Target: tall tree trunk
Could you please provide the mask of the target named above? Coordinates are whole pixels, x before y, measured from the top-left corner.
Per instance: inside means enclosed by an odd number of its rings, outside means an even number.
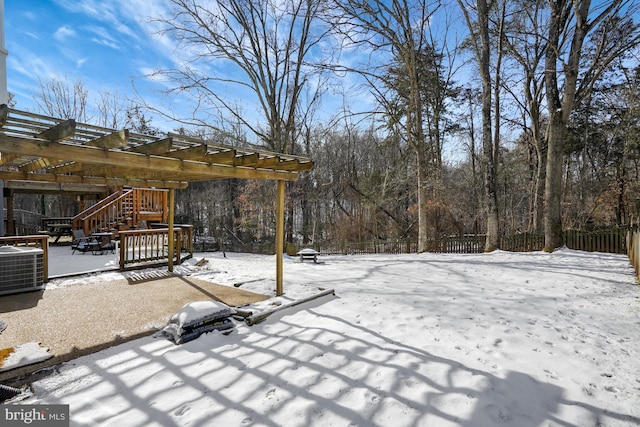
[[[538,140],[535,144],[536,155],[537,155],[535,188],[532,213],[533,220],[532,231],[537,232],[543,231],[544,215],[543,215],[547,162],[547,148],[546,141],[541,140],[541,138],[537,138]]]
[[[562,226],[562,174],[567,126],[570,114],[574,107],[580,60],[583,42],[589,29],[587,19],[590,6],[590,0],[586,0],[570,2],[566,0],[556,0],[550,2],[551,8],[548,43],[545,60],[545,83],[548,108],[550,116],[546,135],[548,147],[547,160],[547,171],[545,185],[545,205],[544,209],[545,223],[545,241],[544,250],[550,252],[563,245],[564,241]],[[571,13],[575,13],[575,23],[567,64],[563,67],[564,77],[561,94],[557,67],[565,26]]]
[[[416,56],[417,52],[414,47],[406,52],[407,56],[405,60],[410,85],[407,118],[407,135],[409,145],[414,148],[416,155],[417,168],[418,214],[418,252],[424,252],[428,250],[428,243],[430,235],[429,230],[429,190],[432,184],[430,177],[431,174],[429,169],[433,166],[431,159],[427,152],[426,141],[423,125],[423,107],[421,98]]]
[[[305,178],[305,188],[302,192],[300,198],[302,221],[302,244],[306,245],[310,242],[310,238],[311,220],[312,213],[310,208],[309,197],[308,199],[309,189],[307,183],[308,182]]]
[[[424,152],[424,147],[419,145],[414,147],[416,154],[417,182],[418,180],[417,191],[418,215],[418,252],[423,252],[428,251],[429,233],[429,210],[428,201],[429,197],[428,192],[429,186],[428,161]]]
[[[544,226],[545,238],[545,251],[551,252],[556,248],[562,246],[564,242],[562,224],[562,212],[561,208],[562,186],[562,174],[563,166],[566,129],[566,123],[563,121],[561,111],[551,115],[547,136],[548,144],[547,162],[545,186],[545,197],[544,212],[545,222]]]
[[[469,11],[475,8],[465,4],[462,0],[458,0],[472,36],[471,38],[479,68],[482,85],[482,152],[481,161],[483,165],[484,190],[487,219],[487,225],[485,245],[485,251],[489,252],[499,248],[499,227],[496,168],[496,157],[492,134],[492,81],[490,71],[490,50],[491,46],[489,34],[489,10],[486,0],[476,0],[477,22],[472,21]]]
[[[479,30],[481,45],[479,62],[482,81],[482,138],[483,150],[485,199],[487,211],[487,235],[485,243],[485,252],[496,250],[499,246],[499,228],[497,194],[496,168],[492,132],[492,85],[490,71],[490,43],[488,27],[489,13],[486,0],[477,0]]]

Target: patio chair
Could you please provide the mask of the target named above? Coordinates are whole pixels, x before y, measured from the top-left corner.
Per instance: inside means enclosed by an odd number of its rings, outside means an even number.
[[[114,242],[110,241],[101,246],[100,249],[102,253],[110,251],[113,255],[115,252],[116,246]]]
[[[85,235],[83,230],[72,230],[73,238],[72,247],[72,254],[75,254],[76,250],[83,253],[94,250],[95,246],[98,242],[94,239],[90,238]]]

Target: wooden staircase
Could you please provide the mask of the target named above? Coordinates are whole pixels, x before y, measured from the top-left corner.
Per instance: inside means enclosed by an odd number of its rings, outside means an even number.
[[[86,236],[96,232],[115,232],[139,227],[142,221],[166,223],[168,216],[168,190],[139,188],[126,188],[112,194],[94,205],[76,215],[72,220],[72,230],[82,230]]]

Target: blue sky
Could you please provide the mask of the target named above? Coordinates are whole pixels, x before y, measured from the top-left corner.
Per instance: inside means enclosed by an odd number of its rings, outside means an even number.
[[[176,63],[178,54],[173,40],[158,35],[158,25],[150,19],[167,13],[168,1],[154,0],[4,0],[5,14],[5,39],[8,52],[7,67],[8,90],[14,97],[17,109],[37,112],[37,105],[33,98],[40,92],[38,79],[44,82],[54,79],[67,81],[70,85],[79,80],[89,92],[90,102],[105,92],[114,93],[133,98],[136,90],[150,104],[162,110],[189,111],[184,106],[190,103],[190,99],[172,99],[171,104],[158,92],[164,88],[163,83],[144,77],[157,68],[168,68]],[[165,131],[175,127],[175,123],[167,122],[156,116],[152,124],[160,127]],[[239,104],[251,115],[258,107],[251,107],[252,100],[240,99]],[[342,99],[334,99],[334,110],[341,107]],[[241,96],[236,87],[230,96]],[[332,109],[330,101],[324,104],[325,109]],[[357,102],[362,105],[362,97]]]
[[[4,0],[6,47],[9,53],[7,60],[8,91],[14,96],[17,109],[38,112],[34,98],[40,91],[38,79],[45,83],[54,79],[66,81],[71,85],[78,79],[89,92],[89,105],[104,92],[116,93],[124,97],[134,98],[136,91],[149,104],[163,111],[172,111],[187,117],[192,110],[188,106],[191,100],[185,97],[168,100],[159,93],[165,87],[163,82],[144,77],[154,70],[161,68],[171,68],[176,65],[181,52],[171,38],[159,35],[159,24],[153,22],[152,17],[169,16],[169,2],[165,0]],[[333,93],[323,99],[319,116],[327,119],[346,107],[360,111],[371,111],[373,101],[369,91],[357,86],[358,81],[354,74],[340,77],[332,76],[331,81]],[[254,94],[239,91],[237,86],[230,89],[221,88],[222,93],[238,99],[236,103],[244,110],[243,114],[260,116]],[[359,62],[368,63],[371,59],[367,52],[359,50],[349,50],[341,59],[353,65]],[[166,131],[174,130],[177,125],[156,115],[152,124]],[[227,71],[221,63],[210,65],[214,71]],[[344,96],[340,91],[344,86]]]
[[[174,42],[167,37],[161,37],[157,34],[158,26],[149,18],[167,13],[168,1],[162,0],[4,0],[6,49],[10,52],[7,61],[7,76],[9,92],[13,94],[17,109],[36,111],[34,96],[40,91],[38,78],[45,82],[54,79],[65,79],[71,84],[80,79],[91,96],[98,97],[101,92],[119,93],[123,96],[134,97],[134,86],[148,103],[163,109],[182,109],[181,102],[189,102],[184,99],[174,100],[174,104],[161,106],[159,90],[163,88],[162,83],[143,77],[154,69],[170,67],[175,64],[177,53]],[[342,99],[335,99],[324,103],[325,111],[341,107]],[[350,101],[362,108],[365,93],[351,94]],[[229,96],[239,96],[236,89]],[[347,81],[348,90],[353,89]]]
[[[40,92],[38,78],[45,82],[53,79],[66,80],[71,84],[80,79],[91,97],[98,97],[101,92],[111,92],[133,97],[133,84],[152,104],[157,100],[159,85],[143,77],[147,73],[153,69],[171,64],[172,47],[167,40],[154,35],[155,31],[149,18],[162,11],[159,6],[167,2],[138,0],[112,0],[108,1],[90,0],[5,0],[5,42],[9,55],[7,59],[7,76],[9,92],[14,95],[17,109],[36,111],[35,95]]]

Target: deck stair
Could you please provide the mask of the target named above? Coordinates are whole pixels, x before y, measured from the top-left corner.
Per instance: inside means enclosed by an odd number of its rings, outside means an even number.
[[[104,199],[75,216],[72,221],[72,229],[77,230],[82,229],[87,236],[96,232],[110,232],[117,233],[117,231],[138,228],[143,221],[152,222],[167,222],[168,212],[168,190],[139,188],[126,188],[113,193]]]

